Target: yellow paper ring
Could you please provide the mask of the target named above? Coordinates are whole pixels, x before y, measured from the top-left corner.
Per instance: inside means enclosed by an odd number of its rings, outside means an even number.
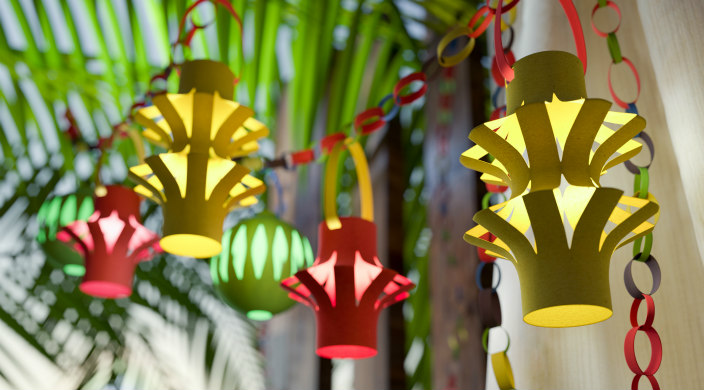
[[[338,142],[334,147],[329,155],[326,166],[325,177],[324,208],[325,218],[328,229],[333,230],[339,229],[341,225],[337,211],[337,205],[336,201],[337,197],[337,169],[341,154],[346,149],[349,151],[354,161],[360,193],[361,205],[361,218],[373,222],[374,218],[373,213],[373,198],[370,175],[367,160],[363,149],[357,141],[351,138],[347,138],[344,142]]]
[[[471,30],[466,26],[456,26],[442,38],[437,47],[437,56],[439,64],[444,67],[451,67],[456,65],[467,57],[471,53],[475,46],[476,42],[475,38],[470,37],[470,38],[466,46],[457,54],[450,56],[443,56],[443,53],[449,44],[456,39],[463,36],[469,36]]]
[[[502,14],[501,21],[501,31],[504,31],[513,25],[514,21],[515,23],[517,13],[516,12],[516,8],[514,7],[508,12],[509,18],[509,19],[508,23],[505,22],[503,16],[507,15],[506,14],[506,13]],[[511,1],[510,0],[507,4],[511,3]]]
[[[501,351],[491,355],[491,361],[499,389],[504,390],[511,390],[515,388],[514,379],[510,362],[505,351]]]

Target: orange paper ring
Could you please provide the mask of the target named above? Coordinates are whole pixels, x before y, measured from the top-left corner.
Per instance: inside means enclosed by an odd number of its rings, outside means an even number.
[[[637,375],[654,375],[659,368],[662,358],[662,344],[659,335],[653,327],[647,328],[643,326],[631,328],[628,332],[625,339],[624,352],[627,364],[633,373]],[[650,361],[646,369],[642,370],[639,365],[635,354],[634,347],[635,337],[638,331],[642,331],[645,332],[649,339],[651,344],[651,356]]]
[[[340,133],[335,133],[327,136],[322,139],[320,143],[321,148],[324,154],[329,154],[337,143],[344,141],[346,137],[345,133],[338,132]]]
[[[638,390],[638,385],[640,380],[643,376],[647,377],[650,382],[652,389],[653,390],[660,390],[659,384],[657,380],[654,375],[644,375],[638,374],[634,376],[631,387],[632,390]]]
[[[605,5],[615,10],[618,16],[618,22],[616,26],[612,31],[608,32],[604,32],[600,30],[595,26],[594,21],[594,16],[598,9],[602,8],[601,4],[596,4],[592,11],[591,16],[591,24],[592,28],[597,35],[605,38],[611,33],[616,33],[620,27],[622,15],[620,10],[618,6],[610,0],[608,0]]]
[[[481,34],[485,32],[491,22],[493,18],[494,12],[491,8],[486,5],[484,5],[476,12],[470,20],[467,26],[470,31],[467,35],[471,38],[478,38]],[[482,15],[485,16],[481,24],[475,30],[474,28],[477,23]]]
[[[654,302],[651,296],[647,294],[643,294],[643,299],[634,299],[633,303],[631,307],[630,316],[630,321],[632,326],[635,327],[651,328],[654,320],[655,313],[655,309]],[[638,324],[638,313],[641,301],[646,300],[647,310],[645,323],[641,325]]]
[[[610,92],[613,99],[616,104],[625,109],[628,108],[629,103],[625,102],[618,97],[615,92],[612,85],[611,74],[611,70],[614,63],[613,61],[609,67],[607,76],[608,86]],[[630,103],[634,103],[637,101],[640,94],[641,88],[639,75],[635,67],[631,61],[625,57],[622,57],[622,62],[626,63],[631,70],[636,79],[637,87],[637,91],[636,98]]]
[[[418,72],[414,72],[404,77],[398,81],[394,88],[393,95],[394,93],[394,101],[400,106],[408,105],[420,98],[426,93],[427,89],[426,77],[424,73]],[[422,87],[416,91],[405,95],[400,95],[401,90],[415,81],[419,81],[423,83]],[[383,110],[382,115],[383,117]]]
[[[372,107],[362,112],[355,117],[354,124],[355,128],[361,129],[361,134],[366,135],[380,129],[384,126],[386,122],[384,119],[384,112],[382,108],[378,107]],[[371,119],[375,119],[372,122],[367,122]]]

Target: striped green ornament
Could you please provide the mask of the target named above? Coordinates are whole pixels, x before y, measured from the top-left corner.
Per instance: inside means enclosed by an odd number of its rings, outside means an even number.
[[[253,320],[264,321],[296,304],[280,286],[280,282],[304,268],[311,266],[314,260],[312,248],[307,238],[301,235],[298,231],[269,212],[264,212],[254,217],[243,221],[223,234],[221,254],[210,259],[211,274],[214,287],[224,301]]]
[[[43,203],[37,215],[38,231],[36,238],[46,255],[48,261],[56,267],[62,269],[68,276],[83,276],[85,272],[84,261],[82,256],[70,246],[58,240],[56,236],[63,228],[78,220],[85,221],[94,213],[94,207],[91,193],[86,192],[51,198]]]

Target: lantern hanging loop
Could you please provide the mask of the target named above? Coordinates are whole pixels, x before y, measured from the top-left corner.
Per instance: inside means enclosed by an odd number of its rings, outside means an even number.
[[[205,28],[212,23],[207,23],[203,25],[198,25],[193,22],[194,26],[186,32],[186,37],[182,38],[187,18],[192,11],[204,2],[211,2],[214,6],[221,5],[230,13],[237,23],[240,35],[240,48],[242,53],[243,45],[243,24],[241,19],[229,1],[225,0],[197,0],[196,2],[189,6],[179,22],[179,27],[177,37],[177,41],[172,44],[172,51],[180,44],[190,49],[190,45],[196,31]],[[234,86],[241,80],[242,69],[234,78]]]
[[[585,41],[580,20],[572,0],[560,0],[560,3],[569,21],[575,41],[578,56],[582,63],[584,71],[586,74],[587,64],[587,57]],[[495,23],[494,32],[495,53],[497,64],[501,73],[508,83],[514,79],[514,72],[509,64],[505,54],[501,37],[501,28],[500,23]],[[503,0],[498,0],[495,19],[500,20],[502,13],[502,6]]]
[[[374,222],[373,207],[373,198],[370,175],[367,161],[363,149],[359,143],[352,138],[348,138],[343,142],[336,143],[331,152],[326,166],[325,177],[324,208],[325,219],[328,229],[335,230],[341,228],[341,222],[337,214],[336,193],[337,174],[338,164],[342,150],[348,149],[354,161],[360,191],[361,205],[361,218],[371,222]]]

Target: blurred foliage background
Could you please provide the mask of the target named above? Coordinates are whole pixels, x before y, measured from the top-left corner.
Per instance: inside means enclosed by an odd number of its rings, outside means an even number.
[[[103,156],[95,149],[100,139],[133,126],[128,121],[130,107],[152,89],[176,90],[178,75],[173,71],[165,85],[150,85],[150,79],[170,63],[180,17],[193,1],[181,0],[0,0],[0,233],[0,388],[266,388],[263,358],[258,349],[256,327],[220,301],[212,289],[207,263],[163,255],[139,266],[133,296],[115,301],[90,298],[77,290],[79,279],[67,275],[47,262],[36,241],[36,214],[46,199],[90,187],[96,173],[104,183],[125,183],[127,167],[138,164],[132,139],[118,136]],[[316,134],[346,131],[355,114],[381,101],[400,77],[420,68],[433,54],[435,37],[475,12],[477,1],[435,0],[277,0],[261,1],[231,0],[244,23],[243,38],[228,12],[208,4],[196,8],[193,21],[209,26],[196,34],[188,54],[177,48],[172,59],[208,58],[225,62],[243,77],[236,90],[237,101],[255,109],[257,118],[272,128],[272,140],[286,138],[288,151],[312,146]],[[425,132],[422,102],[400,112],[405,162],[405,272],[420,286],[407,302],[407,349],[414,343],[424,346],[417,365],[409,370],[408,387],[430,388],[429,305],[427,282],[427,232],[425,217],[425,203],[422,149]],[[145,225],[158,232],[162,217],[145,201]],[[263,143],[260,154],[269,159],[279,152],[271,141]],[[354,178],[343,179],[343,196],[354,190]],[[340,197],[341,212],[350,212],[350,195]],[[253,210],[245,210],[227,220],[232,224]],[[374,154],[372,142],[367,142],[369,154]],[[100,172],[94,171],[102,157]],[[68,134],[78,132],[73,142]]]

